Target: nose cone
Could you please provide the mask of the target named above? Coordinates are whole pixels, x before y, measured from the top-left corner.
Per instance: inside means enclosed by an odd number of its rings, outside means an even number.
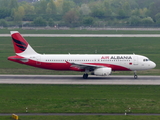
[[[154,68],[156,67],[156,64],[153,62],[152,61],[151,67]]]

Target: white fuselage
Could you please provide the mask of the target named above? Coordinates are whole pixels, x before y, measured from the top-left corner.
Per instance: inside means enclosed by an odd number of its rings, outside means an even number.
[[[28,56],[30,55],[24,56],[22,56],[30,60],[37,61],[37,67],[47,67],[51,68],[49,69],[62,70],[73,70],[69,68],[73,66],[72,65],[65,67],[66,62],[69,63],[85,64],[101,66],[107,67],[111,67],[113,71],[122,71],[129,70],[134,71],[151,69],[155,67],[156,66],[154,62],[150,61],[147,57],[141,55],[125,54],[98,54],[100,55],[92,54],[88,54],[82,55],[76,54],[78,55],[70,54],[58,54],[60,55],[52,54],[37,54],[39,55],[34,55]],[[52,65],[52,67],[49,67],[50,66],[48,65]]]

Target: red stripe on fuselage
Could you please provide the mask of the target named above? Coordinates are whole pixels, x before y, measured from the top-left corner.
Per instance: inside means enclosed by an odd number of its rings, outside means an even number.
[[[16,56],[11,56],[7,58],[9,59],[8,60],[16,62],[23,64],[32,66],[45,69],[56,70],[64,70],[68,71],[66,70],[77,71],[85,71],[84,69],[80,69],[77,67],[71,67],[71,64],[69,62],[63,63],[57,63],[41,62],[29,59],[27,62],[23,62],[23,61],[16,59],[18,58],[20,59],[24,57]],[[112,68],[113,71],[130,71],[130,69],[117,65],[102,63],[84,63],[82,64],[94,65],[107,67]]]

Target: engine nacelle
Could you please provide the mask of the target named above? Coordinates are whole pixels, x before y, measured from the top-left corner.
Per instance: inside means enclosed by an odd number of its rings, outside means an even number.
[[[101,76],[107,76],[111,74],[112,70],[111,68],[98,68],[94,70],[94,75]]]

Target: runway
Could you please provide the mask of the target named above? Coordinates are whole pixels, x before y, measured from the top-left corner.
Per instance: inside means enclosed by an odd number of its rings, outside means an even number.
[[[160,34],[22,34],[23,37],[160,37]],[[8,34],[0,34],[0,37],[9,37],[12,35]]]
[[[62,84],[79,85],[160,85],[160,76],[143,76],[139,75],[138,78],[139,79],[134,79],[133,76],[116,75],[104,77],[91,76],[91,74],[88,79],[84,79],[83,80],[82,75],[0,75],[0,84]]]

